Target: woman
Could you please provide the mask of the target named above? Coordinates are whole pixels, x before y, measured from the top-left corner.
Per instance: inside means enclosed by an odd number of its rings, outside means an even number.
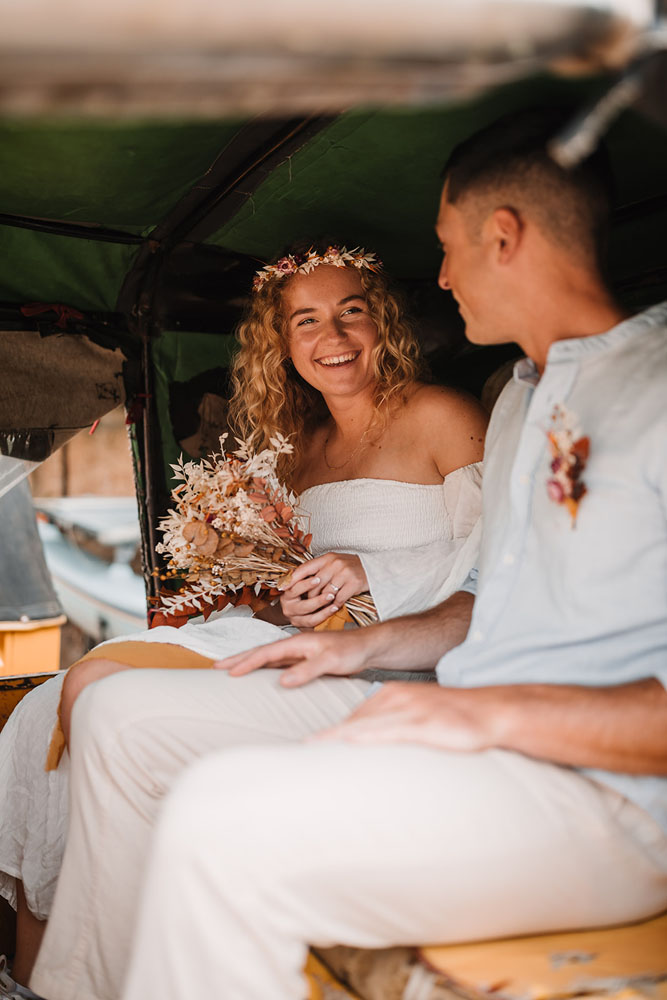
[[[426,386],[418,381],[418,346],[371,254],[331,247],[301,255],[289,255],[258,272],[249,313],[239,330],[240,350],[234,366],[233,418],[238,434],[259,450],[277,432],[292,436],[294,455],[283,457],[282,478],[300,494],[300,507],[310,515],[316,558],[298,569],[280,601],[281,622],[308,629],[326,619],[351,596],[370,589],[381,618],[429,607],[460,587],[476,557],[479,528],[479,470],[486,419],[479,405],[455,391]],[[68,759],[55,772],[41,774],[46,737],[28,751],[28,733],[51,728],[62,681],[58,677],[24,700],[0,738],[0,815],[0,891],[19,907],[19,946],[13,972],[19,980],[27,981],[45,919],[49,913],[63,848]],[[170,643],[213,660],[282,636],[281,625],[250,617],[247,609],[230,610],[179,629],[160,627],[130,638],[152,643]],[[62,719],[67,731],[73,702],[84,685],[131,664],[114,662],[107,642],[97,656],[72,670],[65,681]],[[343,710],[367,695],[370,681],[327,678],[320,686],[324,702],[342,683],[349,694]],[[315,705],[311,727],[319,728],[325,718]],[[247,685],[249,703],[255,699],[254,680]],[[219,691],[222,677],[206,675]],[[276,607],[262,617],[275,619]]]

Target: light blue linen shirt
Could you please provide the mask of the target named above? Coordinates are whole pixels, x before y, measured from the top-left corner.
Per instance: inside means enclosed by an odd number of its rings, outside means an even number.
[[[610,686],[654,676],[667,688],[667,303],[662,303],[598,336],[554,342],[541,379],[531,360],[519,361],[492,414],[484,462],[483,503],[484,527],[475,605],[467,640],[442,658],[436,668],[440,684],[469,687],[503,684],[540,683]],[[588,491],[581,501],[575,528],[565,507],[548,498],[551,456],[547,436],[557,404],[575,414],[582,433],[590,438],[590,455],[582,477]],[[587,770],[588,775],[614,788],[649,812],[667,830],[667,779]]]

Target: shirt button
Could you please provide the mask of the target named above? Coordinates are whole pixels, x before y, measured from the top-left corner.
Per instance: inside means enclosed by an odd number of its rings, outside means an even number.
[[[473,631],[472,636],[473,641],[479,642],[483,640],[484,636],[482,631],[478,629]]]
[[[510,565],[514,564],[515,560],[515,555],[509,552],[504,554],[503,559],[503,563],[506,565]]]

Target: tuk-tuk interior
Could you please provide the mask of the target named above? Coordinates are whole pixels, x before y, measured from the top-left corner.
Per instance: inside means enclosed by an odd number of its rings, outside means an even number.
[[[313,234],[373,248],[406,294],[436,381],[460,385],[479,394],[486,378],[515,351],[510,347],[475,349],[465,341],[461,322],[449,296],[437,289],[438,249],[432,227],[442,164],[459,139],[505,112],[531,104],[585,106],[603,95],[611,83],[608,75],[576,80],[542,74],[470,99],[429,107],[354,109],[337,115],[213,121],[1,120],[3,266],[0,272],[0,315],[6,357],[1,421],[4,455],[35,462],[121,400],[126,402],[134,440],[141,511],[146,514],[144,554],[149,595],[154,594],[154,526],[168,505],[170,465],[184,451],[210,448],[224,426],[227,365],[234,348],[233,331],[247,296],[253,271],[288,246]],[[653,120],[629,108],[616,119],[607,136],[617,189],[609,268],[619,296],[633,309],[660,300],[667,285],[663,234],[667,208],[664,191],[667,133]]]
[[[435,284],[440,254],[433,231],[442,166],[458,141],[505,113],[525,106],[571,106],[574,121],[581,110],[598,108],[626,70],[590,59],[583,74],[551,71],[577,48],[567,30],[556,52],[547,46],[523,68],[519,57],[502,62],[513,70],[465,82],[475,58],[445,68],[428,52],[409,63],[395,54],[369,57],[367,75],[357,61],[348,78],[351,99],[332,99],[335,61],[326,63],[318,84],[316,69],[301,66],[289,99],[268,105],[266,80],[256,101],[236,90],[221,104],[207,104],[193,74],[190,106],[156,97],[152,106],[107,98],[107,111],[87,112],[85,86],[70,97],[64,84],[58,98],[59,67],[47,78],[44,101],[21,103],[26,81],[8,75],[22,54],[15,51],[1,73],[0,104],[0,327],[3,346],[0,440],[6,486],[50,454],[69,437],[121,402],[127,407],[143,536],[144,571],[148,599],[156,598],[160,565],[155,550],[157,523],[169,505],[171,465],[182,453],[198,459],[211,451],[225,426],[228,366],[234,350],[234,329],[246,301],[254,271],[293,243],[316,236],[374,249],[406,296],[435,380],[461,386],[480,396],[488,376],[517,354],[516,348],[476,348],[466,342],[455,305]],[[608,272],[620,300],[635,311],[667,296],[667,127],[659,98],[665,74],[664,61],[640,64],[643,82],[633,104],[620,108],[605,130],[616,190]],[[388,66],[397,70],[400,83],[387,107],[378,96],[377,80],[389,80]],[[314,971],[313,996],[338,988],[318,980]],[[369,986],[363,996],[388,996],[386,977],[377,994]],[[308,79],[321,97],[303,98]]]

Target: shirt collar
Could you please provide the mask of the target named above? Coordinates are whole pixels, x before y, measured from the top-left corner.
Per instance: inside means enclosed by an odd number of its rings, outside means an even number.
[[[652,327],[667,326],[667,300],[623,321],[603,333],[586,337],[561,340],[552,344],[547,355],[547,366],[563,361],[582,360],[587,356],[593,355],[616,346]],[[535,364],[530,358],[525,357],[518,360],[514,366],[513,377],[515,382],[533,387],[537,385],[540,379],[540,375]]]
[[[513,377],[515,382],[533,387],[538,384],[540,377],[537,367],[533,361],[527,357],[523,357],[515,363],[513,371]]]
[[[627,318],[608,330],[600,334],[557,341],[551,345],[547,357],[547,365],[564,361],[580,360],[613,348],[642,333],[651,327],[667,325],[667,302],[662,302],[634,316]]]

